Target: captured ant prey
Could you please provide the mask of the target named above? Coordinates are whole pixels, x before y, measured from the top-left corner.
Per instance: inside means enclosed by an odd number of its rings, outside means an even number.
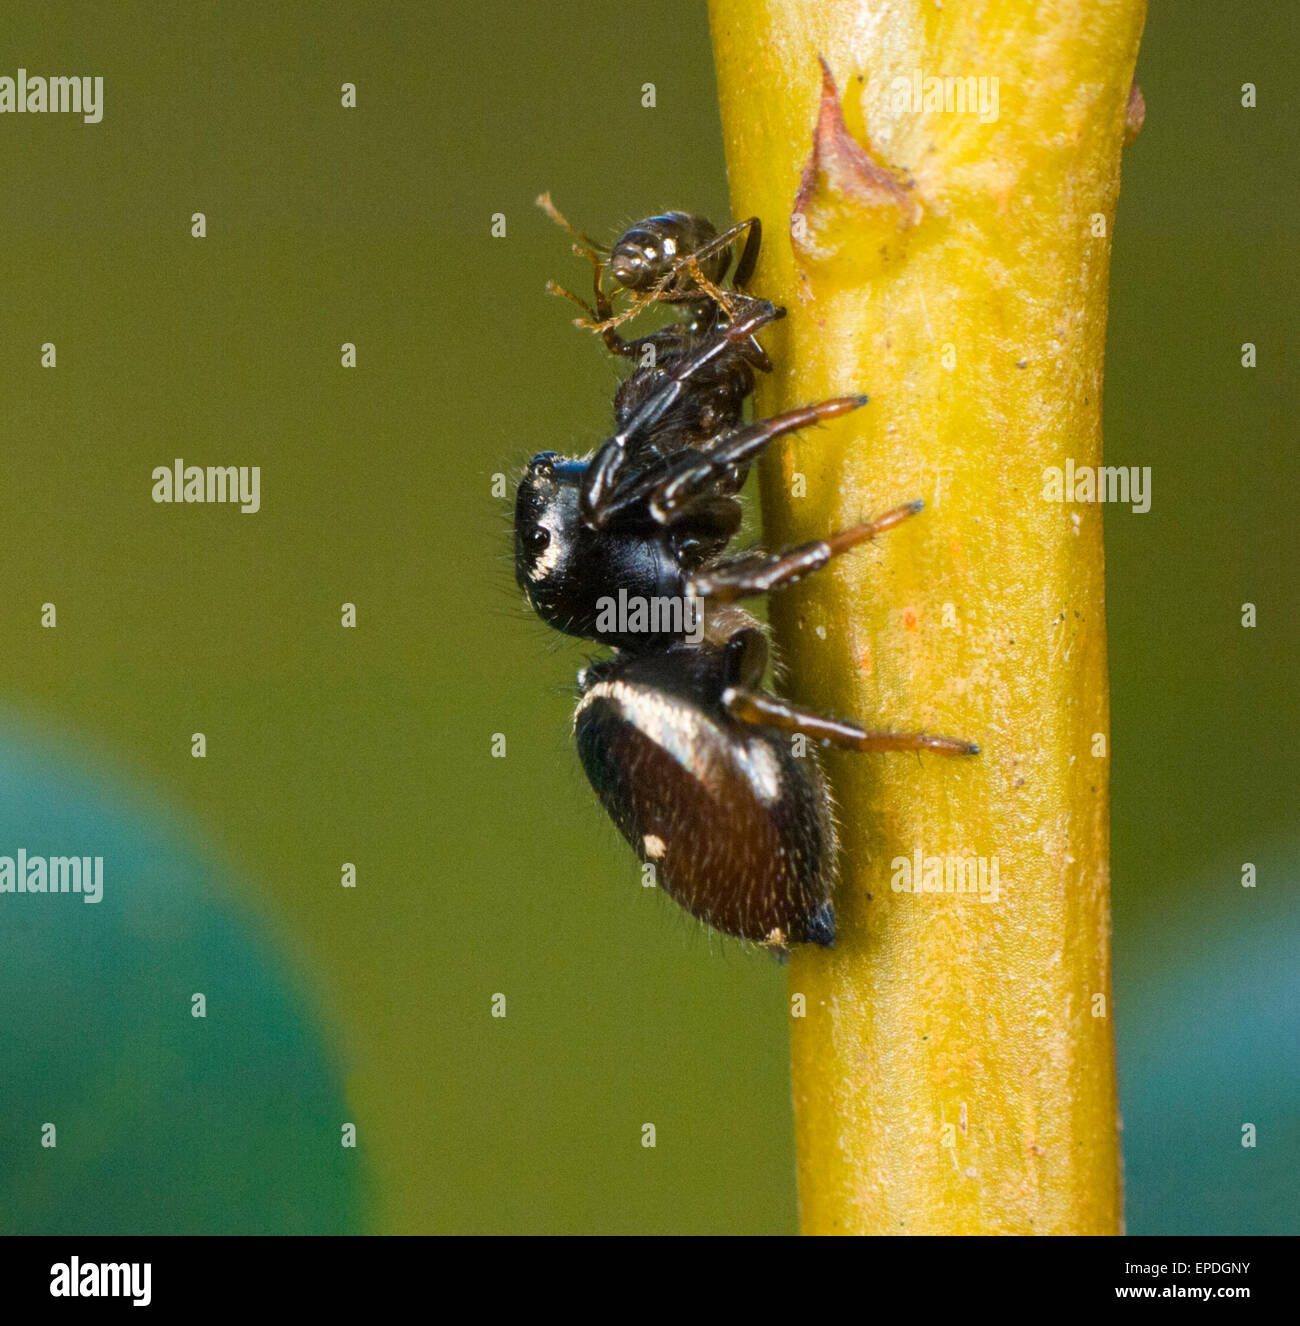
[[[608,249],[578,230],[559,211],[547,193],[536,200],[539,207],[574,238],[573,251],[590,262],[593,273],[592,303],[551,281],[546,288],[576,304],[585,313],[576,324],[599,334],[612,353],[652,364],[657,357],[685,351],[721,321],[732,320],[751,300],[741,292],[752,274],[761,244],[761,224],[756,216],[738,223],[720,234],[706,218],[676,210],[632,224]],[[649,306],[663,303],[674,307],[684,315],[670,327],[629,341],[615,330]],[[744,352],[756,368],[771,369],[766,355],[754,339]],[[740,237],[745,240],[728,289],[723,288]],[[626,307],[616,313],[613,302],[617,293],[626,296]],[[607,271],[616,289],[606,290]]]
[[[784,954],[792,944],[833,944],[837,839],[830,799],[814,748],[974,755],[979,747],[959,738],[915,732],[876,731],[800,708],[763,688],[769,660],[765,630],[737,601],[782,589],[920,513],[923,503],[911,501],[833,535],[776,551],[727,552],[742,520],[739,490],[749,466],[774,439],[853,412],[867,403],[866,395],[841,396],[745,423],[742,404],[753,388],[753,370],[769,367],[756,337],[785,311],[771,302],[733,289],[752,274],[760,231],[756,219],[719,233],[708,222],[677,211],[639,223],[606,251],[574,230],[544,201],[594,264],[596,293],[590,324],[615,355],[649,344],[653,353],[617,389],[614,432],[589,456],[571,459],[546,450],[533,457],[516,490],[515,578],[536,614],[558,631],[610,647],[611,656],[591,662],[580,674],[573,733],[584,770],[609,816],[666,893],[709,927]],[[623,340],[604,285],[607,266],[621,289],[648,293],[631,311],[659,301],[686,310],[686,317],[641,340]],[[741,234],[748,235],[729,291],[721,288]],[[612,611],[615,604],[642,604],[640,615]]]

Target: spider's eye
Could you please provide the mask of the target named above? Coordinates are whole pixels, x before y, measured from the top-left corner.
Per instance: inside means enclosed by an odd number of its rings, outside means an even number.
[[[537,555],[544,551],[549,545],[551,537],[550,531],[542,526],[534,526],[525,533],[523,537],[524,545],[530,553]]]

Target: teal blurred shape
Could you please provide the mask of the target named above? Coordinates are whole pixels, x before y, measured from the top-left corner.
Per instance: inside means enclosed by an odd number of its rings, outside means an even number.
[[[1121,997],[1115,1012],[1125,1165],[1127,1232],[1134,1235],[1295,1234],[1300,1231],[1300,966],[1300,929],[1292,903],[1300,851],[1294,848],[1272,860],[1259,862],[1259,891],[1239,887],[1240,864],[1225,862],[1210,880],[1188,880],[1186,895],[1201,901],[1181,914],[1156,911],[1115,929],[1115,984]],[[1242,1146],[1242,1125],[1255,1125],[1256,1146]]]
[[[0,1232],[58,1234],[209,1233],[345,1233],[359,1228],[359,1153],[340,1146],[340,1127],[351,1118],[323,1039],[254,919],[231,906],[232,891],[199,845],[188,843],[172,816],[134,808],[102,778],[77,771],[45,742],[6,723],[0,731],[0,855],[92,855],[104,857],[104,898],[94,905],[75,895],[0,895]],[[57,1127],[57,1148],[41,1146],[41,1129],[49,1121]],[[207,1018],[191,1017],[191,995],[206,995]]]

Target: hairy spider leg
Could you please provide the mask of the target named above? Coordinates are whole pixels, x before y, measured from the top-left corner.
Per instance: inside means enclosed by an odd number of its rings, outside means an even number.
[[[827,537],[771,552],[756,552],[727,561],[697,574],[690,583],[689,593],[719,602],[730,602],[739,598],[767,593],[792,583],[822,568],[834,557],[890,529],[924,509],[924,500],[917,499],[894,508],[875,519]]]
[[[785,310],[767,301],[755,301],[754,306],[735,322],[718,330],[702,345],[685,356],[663,382],[633,413],[619,432],[603,443],[584,475],[579,500],[580,515],[590,528],[601,529],[616,510],[628,505],[620,500],[617,507],[611,505],[619,499],[618,477],[626,461],[628,444],[641,433],[652,428],[681,397],[692,377],[729,352],[735,352],[739,342],[745,341],[764,325],[784,315]],[[733,462],[729,461],[719,468],[724,469]]]
[[[709,487],[722,481],[728,470],[748,464],[774,438],[859,407],[866,397],[846,397],[826,401],[766,419],[730,435],[736,445],[709,452],[681,451],[659,462],[651,470],[629,480],[610,494],[604,506],[605,519],[644,503],[657,524],[672,524],[692,517],[699,502],[709,500]]]
[[[978,744],[963,739],[922,732],[904,732],[870,731],[848,722],[830,718],[802,708],[757,689],[737,686],[727,688],[722,696],[724,706],[733,717],[747,724],[803,734],[825,746],[856,752],[930,751],[949,756],[975,755],[981,752]]]
[[[731,466],[750,462],[776,437],[831,419],[865,405],[869,399],[865,394],[830,399],[764,419],[725,435],[707,450],[688,454],[681,453],[665,462],[669,472],[648,475],[639,487],[645,487],[652,517],[660,523],[672,523],[680,511]]]

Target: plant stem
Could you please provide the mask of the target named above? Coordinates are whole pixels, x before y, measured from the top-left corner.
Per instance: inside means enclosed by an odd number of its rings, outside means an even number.
[[[773,545],[823,536],[919,495],[926,512],[773,600],[772,618],[796,699],[869,726],[951,733],[980,742],[978,758],[839,754],[827,760],[843,830],[836,947],[795,952],[790,990],[806,997],[806,1016],[792,1019],[794,1096],[802,1223],[806,1233],[1117,1233],[1123,1223],[1109,961],[1108,722],[1101,507],[1045,497],[1049,467],[1101,465],[1101,397],[1109,255],[1129,94],[1144,15],[1143,0],[990,0],[940,5],[931,0],[711,0],[711,17],[734,215],[762,218],[765,244],[751,288],[789,309],[769,345],[778,368],[758,388],[762,413],[865,389],[869,406],[774,449],[762,467],[764,524]],[[922,861],[972,857],[997,865],[999,893],[902,891],[918,852]],[[993,76],[974,110],[936,107],[928,78]]]

